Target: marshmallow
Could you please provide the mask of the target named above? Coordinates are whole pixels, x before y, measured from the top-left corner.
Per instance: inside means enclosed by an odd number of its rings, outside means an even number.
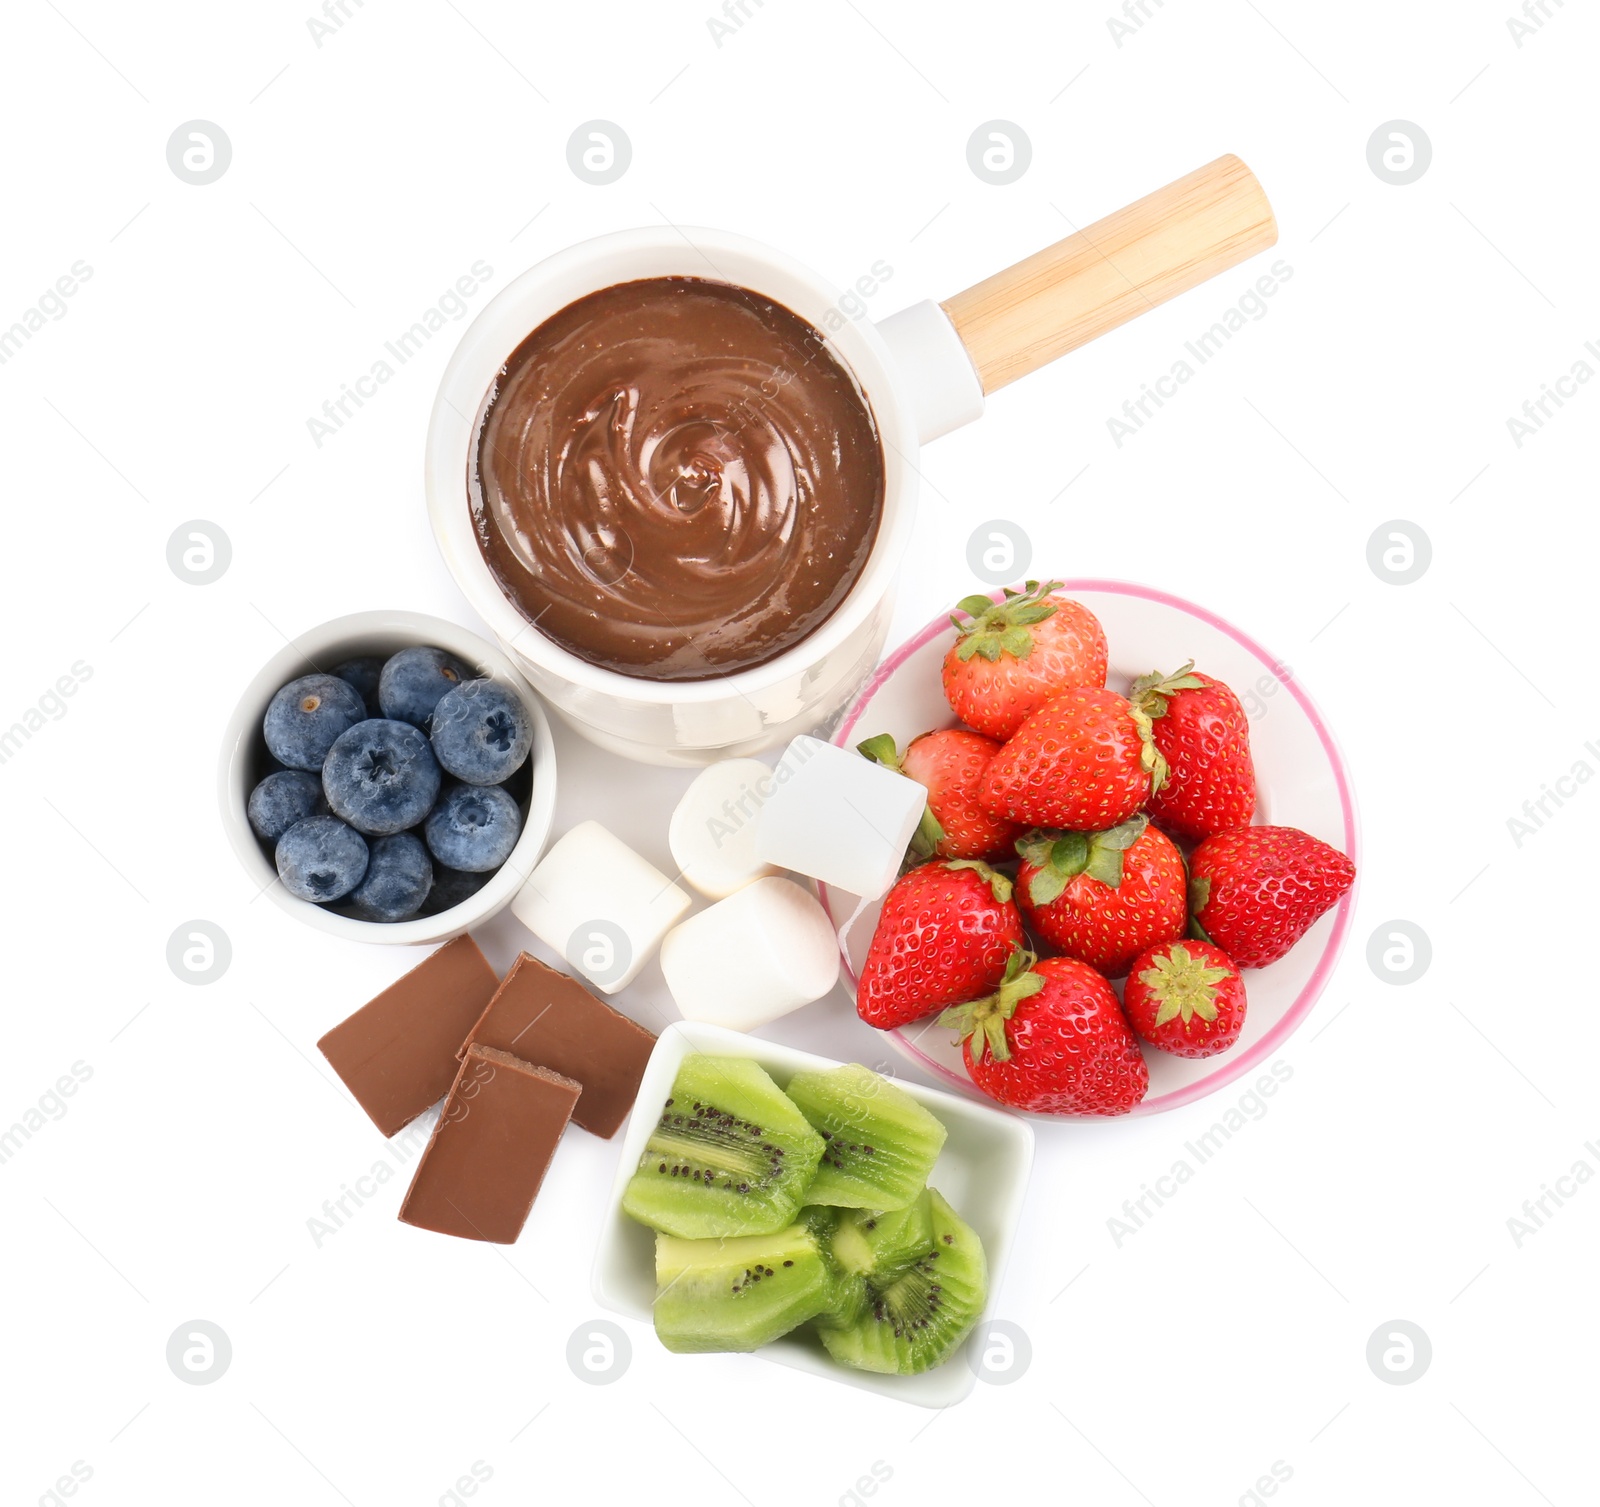
[[[819,902],[791,879],[768,877],[757,880],[673,928],[661,944],[661,967],[668,987],[684,1018],[738,1030],[753,1030],[827,994],[838,978],[840,958],[834,931]]]
[[[723,899],[746,884],[776,872],[772,865],[763,862],[755,853],[756,818],[763,803],[775,788],[772,768],[756,759],[729,759],[707,766],[692,781],[672,814],[669,830],[669,847],[682,879],[699,892],[713,899]]]
[[[510,905],[518,919],[605,994],[614,994],[633,980],[667,933],[691,906],[691,896],[597,822],[585,821],[571,829],[550,848]]]
[[[774,791],[761,808],[754,845],[759,858],[870,900],[883,895],[893,883],[924,809],[927,791],[920,783],[855,753],[806,735],[794,739],[773,774]]]

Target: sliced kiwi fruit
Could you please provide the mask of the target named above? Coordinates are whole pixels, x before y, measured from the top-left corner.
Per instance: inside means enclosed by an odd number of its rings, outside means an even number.
[[[860,1275],[842,1268],[832,1255],[832,1242],[841,1217],[841,1210],[830,1206],[807,1205],[799,1211],[796,1222],[807,1228],[815,1237],[829,1268],[832,1284],[828,1303],[816,1317],[818,1327],[847,1327],[857,1322],[865,1311],[866,1293],[864,1281]]]
[[[866,1315],[869,1295],[865,1279],[859,1276],[834,1270],[830,1296],[827,1306],[814,1317],[817,1330],[844,1330],[857,1325]]]
[[[849,1329],[865,1318],[871,1295],[868,1278],[885,1283],[926,1251],[933,1239],[929,1196],[925,1191],[903,1210],[875,1211],[812,1206],[802,1212],[801,1219],[809,1222],[829,1259],[835,1279],[833,1300],[816,1319],[817,1328]]]
[[[692,1240],[773,1234],[791,1224],[823,1153],[824,1141],[760,1066],[750,1060],[694,1054],[683,1059],[658,1121],[624,1194],[622,1207],[629,1216],[666,1234]]]
[[[657,1234],[654,1320],[657,1333],[666,1349],[680,1353],[751,1351],[778,1338],[819,1315],[835,1298],[836,1280],[812,1230],[798,1222],[775,1233],[720,1239],[685,1239],[665,1234]]]
[[[867,1310],[859,1320],[846,1327],[819,1327],[822,1341],[832,1358],[856,1368],[885,1374],[918,1375],[947,1360],[975,1327],[987,1297],[987,1264],[979,1239],[935,1190],[928,1190],[928,1209],[931,1237],[918,1255],[894,1271],[875,1272],[864,1278],[868,1297]],[[836,1252],[844,1223],[833,1239]]]
[[[883,1211],[857,1210],[841,1211],[828,1244],[829,1253],[840,1270],[886,1283],[925,1254],[933,1243],[932,1194],[925,1189],[904,1209]]]
[[[815,1234],[825,1250],[840,1219],[840,1209],[830,1206],[807,1205],[801,1209],[796,1217],[797,1222],[804,1224]]]
[[[805,1195],[806,1203],[878,1210],[905,1208],[925,1186],[947,1134],[939,1120],[902,1089],[858,1063],[825,1070],[806,1070],[793,1075],[786,1093],[826,1143],[816,1177]]]

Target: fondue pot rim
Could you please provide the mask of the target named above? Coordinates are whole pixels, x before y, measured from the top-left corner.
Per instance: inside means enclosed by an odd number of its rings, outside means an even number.
[[[890,349],[871,321],[843,315],[839,290],[802,263],[753,238],[709,228],[661,226],[622,230],[586,240],[545,258],[509,282],[473,319],[446,368],[431,413],[426,443],[425,480],[431,523],[447,565],[458,585],[508,649],[572,686],[648,706],[717,702],[801,675],[853,635],[889,594],[908,542],[916,498],[918,436],[912,408],[904,398]],[[667,680],[627,675],[590,663],[541,634],[504,592],[479,547],[469,504],[468,479],[489,390],[511,352],[540,324],[581,296],[615,284],[662,276],[696,277],[749,289],[772,299],[818,327],[830,308],[846,319],[841,329],[824,332],[830,349],[853,375],[875,420],[884,464],[884,495],[878,530],[865,567],[842,602],[811,634],[765,664],[704,680]]]

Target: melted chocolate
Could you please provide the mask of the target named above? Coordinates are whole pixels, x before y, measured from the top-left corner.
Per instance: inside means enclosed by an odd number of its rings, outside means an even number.
[[[883,505],[884,471],[876,425],[863,395],[817,330],[789,310],[749,290],[699,279],[661,277],[615,285],[574,301],[540,326],[514,350],[487,402],[469,494],[479,545],[504,592],[539,631],[587,661],[627,675],[663,680],[704,680],[763,664],[804,639],[840,605],[868,561]]]

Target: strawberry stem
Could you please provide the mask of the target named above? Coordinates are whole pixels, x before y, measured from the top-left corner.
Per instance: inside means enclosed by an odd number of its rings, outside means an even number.
[[[1013,886],[1011,879],[982,860],[972,859],[946,860],[944,866],[951,870],[972,870],[987,882],[994,900],[1003,905],[1012,898]]]
[[[1016,841],[1016,850],[1022,859],[1036,868],[1029,882],[1028,897],[1033,906],[1046,906],[1058,898],[1073,880],[1083,873],[1115,890],[1121,886],[1124,870],[1124,855],[1147,829],[1150,819],[1141,812],[1118,826],[1097,833],[1063,832],[1035,829]]]
[[[1003,602],[996,603],[986,596],[976,595],[963,598],[956,611],[966,614],[966,621],[952,613],[951,621],[958,631],[957,659],[965,663],[977,655],[989,663],[997,662],[1004,653],[1018,660],[1026,659],[1033,649],[1033,638],[1027,628],[1055,614],[1056,604],[1049,599],[1052,592],[1063,588],[1064,582],[1028,580],[1022,592],[1006,587]]]
[[[1133,682],[1129,695],[1130,709],[1141,740],[1141,767],[1151,780],[1151,795],[1156,794],[1165,786],[1170,776],[1170,767],[1153,740],[1153,721],[1167,714],[1171,698],[1183,690],[1204,689],[1206,682],[1193,674],[1194,660],[1190,661],[1169,676],[1153,671]]]
[[[1043,989],[1046,981],[1043,975],[1033,971],[1036,954],[1014,945],[996,992],[976,1000],[947,1009],[939,1017],[940,1024],[956,1030],[961,1041],[970,1038],[969,1050],[974,1061],[981,1061],[986,1050],[995,1062],[1009,1061],[1011,1052],[1006,1026],[1020,1003]]]
[[[1150,989],[1158,1004],[1154,1025],[1158,1027],[1178,1018],[1187,1030],[1195,1016],[1208,1025],[1218,1018],[1216,986],[1228,978],[1231,970],[1209,964],[1204,958],[1193,955],[1180,943],[1175,943],[1154,958],[1152,966],[1139,975],[1140,981]]]
[[[893,735],[881,734],[865,739],[856,745],[858,752],[870,760],[896,772],[902,772],[901,759]]]
[[[1187,894],[1189,913],[1188,934],[1191,939],[1216,945],[1199,920],[1199,912],[1205,908],[1209,901],[1212,886],[1209,878],[1205,876],[1196,876],[1191,873],[1188,879]]]
[[[1130,714],[1135,724],[1141,744],[1140,762],[1142,771],[1150,778],[1150,795],[1158,793],[1166,784],[1170,775],[1170,766],[1156,745],[1153,736],[1153,722],[1149,713],[1136,703],[1130,703]]]
[[[1191,659],[1180,669],[1168,675],[1153,671],[1134,681],[1130,689],[1129,698],[1133,704],[1140,707],[1153,719],[1166,715],[1170,700],[1181,690],[1204,689],[1206,682],[1192,673],[1195,662]]]

